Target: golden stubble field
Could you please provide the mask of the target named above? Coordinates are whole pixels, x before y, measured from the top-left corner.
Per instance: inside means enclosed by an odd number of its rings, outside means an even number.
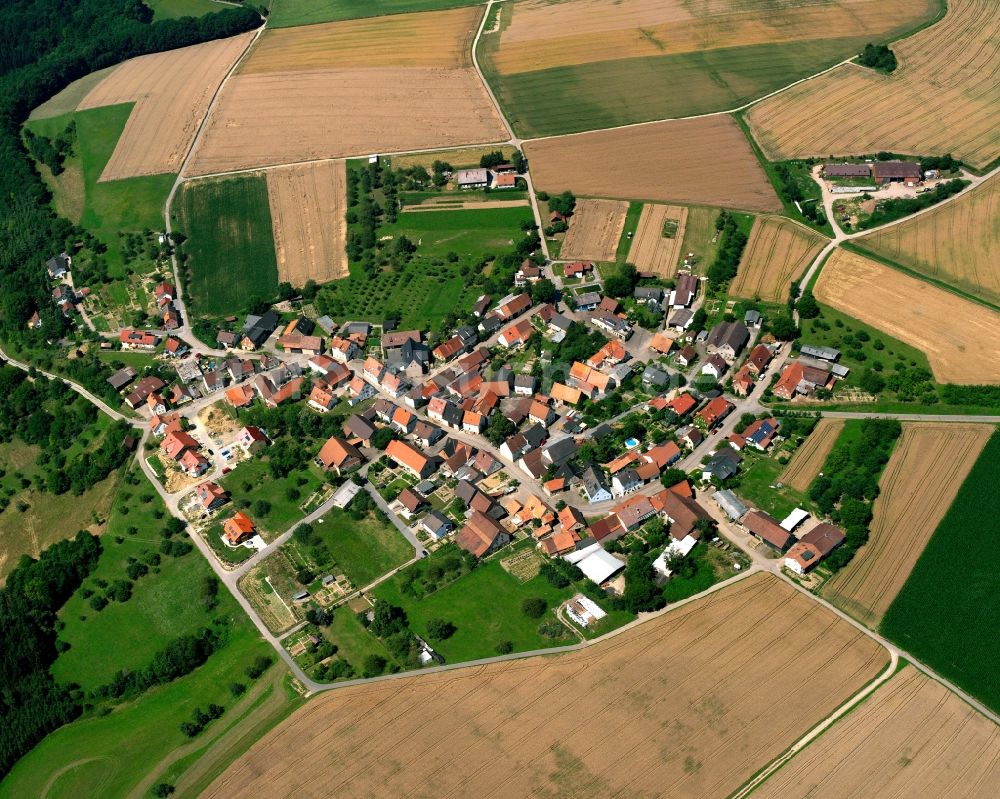
[[[624,225],[629,206],[628,202],[602,199],[582,199],[577,201],[559,256],[565,259],[581,259],[599,261],[614,261],[618,244]]]
[[[1000,105],[1000,7],[995,0],[949,0],[947,14],[939,23],[893,45],[899,67],[889,76],[850,63],[761,102],[747,113],[747,120],[757,141],[772,160],[835,154],[861,154],[887,150],[903,153],[951,153],[975,167],[984,167],[1000,155],[1000,128],[997,124],[997,109]]]
[[[994,799],[1000,786],[1000,729],[950,691],[908,665],[876,693],[794,757],[752,794],[755,799],[841,799],[845,797],[940,797],[950,799]]]
[[[912,219],[860,238],[858,244],[913,270],[949,284],[994,303],[1000,304],[1000,189],[1000,175],[995,175],[953,201],[935,208]]]
[[[844,420],[824,418],[819,421],[815,429],[795,453],[786,467],[780,478],[783,483],[798,491],[806,491],[824,465],[827,457],[832,450],[843,428]]]
[[[688,215],[687,207],[652,204],[643,205],[638,224],[627,257],[627,262],[636,266],[638,270],[651,273],[663,278],[672,278],[676,273]],[[664,225],[669,219],[676,223],[676,230],[672,238],[664,237]]]
[[[925,352],[937,381],[970,385],[1000,382],[1000,360],[997,356],[997,343],[1000,339],[1000,314],[863,256],[837,248],[823,268],[813,290],[817,299]]]
[[[528,796],[604,797],[617,794],[710,797],[727,795],[883,670],[889,654],[872,640],[773,575],[757,574],[593,647],[569,654],[527,659],[342,688],[315,699],[255,745],[208,789],[204,797],[259,796]]]
[[[780,211],[781,204],[740,129],[728,115],[716,115],[696,119],[667,121],[624,128],[526,141],[523,148],[529,159],[535,186],[553,194],[568,189],[580,195],[614,197],[697,204],[761,211]]]
[[[515,3],[510,23],[500,34],[500,45],[493,61],[502,75],[626,58],[654,57],[719,49],[867,35],[875,40],[899,27],[902,18],[918,18],[927,12],[928,0],[888,0],[876,3],[864,0],[786,4],[778,13],[770,0],[727,0],[693,3],[682,0],[573,0],[553,4],[550,0],[531,0]]]
[[[286,281],[300,288],[310,279],[322,283],[348,276],[348,267],[345,249],[346,231],[346,169],[344,161],[326,161],[310,164],[276,168],[267,171],[268,198],[271,214],[279,281]]]
[[[788,297],[791,282],[801,276],[828,240],[820,234],[784,217],[761,216],[756,218],[738,268],[738,272],[729,289],[731,295],[783,303]]]
[[[216,90],[229,70],[246,48],[254,34],[248,33],[234,37],[127,60],[88,92],[79,105],[79,110],[135,101],[135,105],[112,155],[101,174],[100,181],[107,181],[146,175],[178,172],[192,143]]]
[[[993,431],[992,424],[906,423],[880,480],[880,493],[874,504],[869,541],[859,549],[853,560],[830,579],[821,590],[824,596],[869,626],[876,627],[902,587]]]
[[[482,6],[440,12],[400,15],[269,31],[222,90],[194,155],[191,170],[195,175],[312,160],[500,142],[509,136],[471,61],[471,40],[483,12]]]

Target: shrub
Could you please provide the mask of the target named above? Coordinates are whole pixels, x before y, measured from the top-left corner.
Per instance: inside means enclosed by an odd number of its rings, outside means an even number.
[[[545,599],[540,597],[528,597],[523,600],[521,607],[523,613],[530,618],[536,619],[544,615],[548,607]]]

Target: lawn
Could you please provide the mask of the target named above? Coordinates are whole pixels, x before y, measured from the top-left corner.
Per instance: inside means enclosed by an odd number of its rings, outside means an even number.
[[[642,211],[643,203],[637,202],[630,202],[616,252],[616,261],[619,263],[625,263]]]
[[[207,314],[235,314],[245,310],[257,300],[271,300],[278,291],[278,275],[266,181],[264,175],[245,175],[231,178],[192,181],[185,184],[172,211],[178,218],[178,227],[188,238],[183,246],[191,276],[191,298],[197,310]]]
[[[73,156],[65,163],[65,171],[51,183],[57,207],[77,207],[81,209],[78,222],[108,246],[107,257],[110,275],[124,276],[123,261],[118,236],[119,232],[141,232],[145,230],[163,230],[163,207],[175,178],[171,173],[100,183],[99,178],[113,152],[133,107],[132,102],[87,110],[30,122],[29,127],[36,133],[51,137],[64,130],[71,120],[76,120],[77,138]],[[82,191],[83,199],[69,195]]]
[[[213,572],[196,550],[178,558],[162,555],[157,574],[152,571],[134,581],[132,598],[124,603],[112,602],[99,612],[94,611],[78,591],[58,614],[66,626],[59,636],[72,647],[60,655],[51,670],[58,682],[78,682],[86,691],[109,682],[117,670],[141,667],[158,651],[175,638],[209,625],[214,617],[222,616],[230,622],[241,613],[233,600],[221,588],[219,608],[209,612],[198,599],[203,579]],[[157,551],[163,539],[159,532],[169,518],[159,496],[144,478],[140,486],[122,485],[109,519],[107,531],[102,537],[104,548],[97,567],[83,585],[98,590],[94,580],[103,579],[110,583],[117,579],[127,579],[125,571],[131,556],[143,560],[148,553]]]
[[[805,506],[807,502],[805,494],[786,486],[779,489],[771,488],[779,479],[786,467],[773,457],[755,457],[749,466],[744,462],[744,469],[739,478],[739,485],[734,490],[741,496],[762,510],[766,511],[779,520],[785,517],[795,508]]]
[[[721,209],[700,206],[689,207],[679,259],[678,267],[682,269],[683,261],[689,252],[693,252],[697,258],[696,266],[692,271],[698,274],[704,274],[707,268],[715,258],[719,245],[719,240],[712,241],[716,236],[715,224]]]
[[[154,13],[154,21],[166,19],[174,19],[186,16],[198,17],[223,10],[226,6],[212,0],[143,0],[144,4],[151,8]]]
[[[499,560],[513,554],[514,549],[507,549],[458,579],[421,599],[405,595],[400,591],[401,579],[398,575],[379,585],[372,593],[378,598],[405,608],[412,631],[423,637],[427,637],[427,623],[430,619],[441,618],[455,625],[456,631],[450,639],[435,642],[435,649],[450,663],[454,663],[497,655],[496,646],[500,641],[511,641],[514,652],[546,648],[571,643],[578,639],[569,635],[556,639],[546,638],[537,631],[541,622],[555,620],[551,610],[540,619],[531,619],[522,612],[521,603],[527,597],[542,597],[553,608],[576,593],[575,588],[556,589],[539,575],[521,584],[503,569]]]
[[[883,619],[880,631],[939,673],[981,700],[995,710],[1000,710],[1000,682],[997,678],[997,664],[1000,660],[1000,636],[996,636],[996,619],[1000,617],[1000,590],[995,565],[990,554],[1000,549],[1000,516],[996,512],[995,501],[1000,474],[1000,433],[994,433],[925,549],[912,572]]]
[[[334,508],[314,524],[314,528],[333,556],[338,568],[343,571],[355,586],[362,587],[412,558],[414,554],[413,548],[392,524],[378,516],[371,515],[359,521],[352,518],[350,514],[342,510]]]
[[[311,461],[282,478],[272,477],[266,458],[259,455],[239,464],[234,470],[218,482],[231,494],[233,508],[243,508],[259,527],[265,540],[270,540],[286,530],[305,515],[300,506],[324,481],[323,476]],[[270,504],[269,510],[262,514],[255,503],[264,501]],[[290,496],[290,489],[298,492],[298,496]],[[305,482],[299,486],[300,477]]]
[[[400,213],[396,223],[380,225],[378,232],[379,237],[392,235],[395,240],[404,235],[417,245],[421,256],[432,257],[444,257],[450,252],[465,254],[480,253],[495,253],[510,248],[521,236],[521,223],[534,223],[530,206],[507,208],[451,210]]]
[[[268,27],[279,28],[350,19],[422,11],[446,9],[476,4],[482,0],[276,0],[273,4],[268,20]]]
[[[482,38],[479,56],[486,75],[517,134],[526,138],[577,132],[658,119],[681,117],[732,109],[840,61],[863,45],[864,40],[845,39],[765,44],[644,57],[626,58],[501,76],[494,67],[491,57],[500,37]]]
[[[381,656],[390,662],[396,662],[380,640],[370,633],[361,623],[354,612],[346,605],[334,610],[332,623],[321,631],[324,636],[338,646],[337,656],[347,661],[360,673],[366,657],[373,654]]]

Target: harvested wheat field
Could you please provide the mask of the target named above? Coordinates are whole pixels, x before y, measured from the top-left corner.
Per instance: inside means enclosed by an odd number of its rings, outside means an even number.
[[[1000,100],[1000,6],[993,0],[949,0],[947,13],[942,21],[892,46],[900,66],[889,76],[850,63],[763,101],[748,112],[747,121],[764,151],[774,160],[832,154],[860,154],[886,150],[904,153],[951,153],[973,166],[984,167],[1000,155],[1000,129],[995,122]]]
[[[321,283],[348,276],[348,267],[345,249],[346,231],[346,170],[344,161],[327,161],[317,163],[272,169],[267,172],[267,189],[272,222],[279,281],[286,281],[300,288],[309,280]]]
[[[994,429],[988,424],[921,423],[906,423],[880,480],[880,495],[875,501],[869,541],[859,549],[853,560],[830,579],[823,588],[824,596],[866,624],[876,627],[908,577],[913,567],[956,495]]]
[[[580,259],[598,261],[614,261],[630,203],[623,201],[582,199],[577,201],[560,253],[563,259]]]
[[[955,200],[935,208],[912,219],[875,232],[858,240],[858,244],[913,270],[949,284],[993,303],[1000,303],[1000,262],[997,255],[1000,250],[1000,175],[996,175]]]
[[[824,418],[820,420],[811,434],[795,453],[779,479],[786,485],[798,491],[806,491],[819,473],[833,448],[844,426],[844,420]]]
[[[628,253],[627,262],[634,264],[639,271],[652,273],[663,278],[672,278],[676,273],[688,212],[686,207],[648,204],[643,207],[635,234]],[[664,227],[669,220],[672,224],[673,234],[669,238],[664,235]]]
[[[779,211],[781,204],[740,129],[729,116],[720,115],[688,120],[675,120],[614,130],[600,131],[524,142],[524,150],[529,159],[534,182],[540,188],[553,194],[568,189],[582,195],[681,202],[760,211]]]
[[[993,799],[1000,791],[1000,729],[942,685],[918,672],[913,666],[907,666],[862,704],[794,757],[752,794],[755,799],[840,799],[844,797],[912,797],[950,799]]]
[[[482,8],[471,6],[451,10],[399,15],[267,30],[248,58],[240,67],[240,73],[261,73],[324,69],[386,67],[458,68],[471,66],[471,44],[482,15]]]
[[[773,575],[757,574],[597,645],[573,653],[507,662],[341,688],[314,700],[256,744],[209,787],[204,796],[400,796],[418,794],[425,796],[572,796],[580,799],[617,794],[713,797],[727,795],[880,672],[888,661],[886,650]]]
[[[760,299],[765,301],[780,302],[787,300],[791,283],[802,275],[828,241],[822,235],[791,220],[782,217],[760,216],[755,221],[738,268],[737,276],[730,285],[729,293],[735,296]]]
[[[823,269],[813,289],[817,299],[925,352],[937,381],[961,384],[1000,383],[1000,360],[996,356],[996,343],[1000,338],[1000,314],[860,255],[837,248]]]
[[[253,34],[247,33],[235,37],[135,58],[125,62],[90,91],[79,104],[80,110],[135,101],[135,105],[112,155],[101,174],[100,181],[107,181],[146,175],[178,172],[219,84],[250,42]]]

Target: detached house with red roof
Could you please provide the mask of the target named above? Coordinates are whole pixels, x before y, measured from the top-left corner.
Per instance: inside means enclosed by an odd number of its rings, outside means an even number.
[[[437,468],[436,460],[429,458],[407,442],[394,440],[389,443],[385,451],[387,456],[415,476],[422,479],[430,476]]]
[[[195,493],[203,509],[207,511],[212,511],[216,510],[228,501],[228,494],[216,483],[211,481],[207,481],[196,486]]]
[[[334,469],[339,476],[361,465],[364,461],[364,457],[360,451],[345,439],[334,436],[331,436],[323,446],[317,456],[316,461],[317,465],[326,470]]]
[[[150,351],[155,350],[158,343],[158,338],[153,333],[131,329],[124,329],[120,331],[119,338],[121,349],[126,350],[139,350]]]
[[[696,414],[695,419],[696,423],[700,424],[709,430],[713,428],[727,416],[732,411],[735,406],[723,397],[717,397],[712,400]]]
[[[231,546],[239,545],[254,535],[256,531],[253,522],[247,515],[242,512],[237,512],[234,516],[224,522],[223,527],[225,541]]]

